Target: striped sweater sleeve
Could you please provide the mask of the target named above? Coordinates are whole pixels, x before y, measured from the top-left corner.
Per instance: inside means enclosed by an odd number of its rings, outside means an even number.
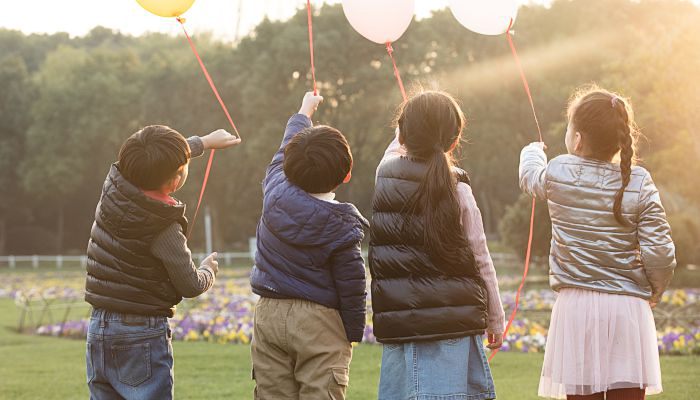
[[[212,269],[205,265],[201,265],[198,269],[192,259],[191,253],[187,245],[187,240],[179,223],[173,223],[158,236],[151,247],[151,253],[162,261],[173,285],[179,294],[184,297],[189,298],[198,296],[210,289],[214,283],[215,279],[215,274]]]
[[[204,145],[202,139],[198,136],[192,136],[187,139],[187,142],[190,148],[191,158],[195,158],[201,156],[205,150]]]

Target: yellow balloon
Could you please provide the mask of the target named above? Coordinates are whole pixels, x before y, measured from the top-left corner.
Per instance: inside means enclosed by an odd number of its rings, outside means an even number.
[[[189,9],[193,4],[195,0],[136,0],[138,4],[148,11],[156,15],[163,17],[178,17]]]

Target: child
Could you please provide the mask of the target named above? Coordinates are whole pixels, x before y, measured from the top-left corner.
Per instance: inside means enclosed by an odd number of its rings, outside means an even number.
[[[313,127],[310,118],[323,98],[307,92],[298,113],[289,118],[280,149],[273,158],[263,183],[263,213],[258,227],[256,263],[251,274],[251,287],[261,298],[256,306],[252,347],[253,378],[256,383],[255,398],[267,400],[306,399],[344,399],[349,377],[349,366],[352,354],[351,343],[362,341],[365,323],[366,295],[364,263],[361,254],[361,246],[367,222],[352,204],[335,202],[333,193],[339,185],[350,181],[353,157],[346,139],[337,129],[323,125]]]
[[[676,264],[671,233],[657,189],[647,170],[633,165],[637,133],[631,107],[621,96],[596,87],[580,90],[569,103],[566,145],[569,154],[556,157],[548,163],[541,143],[533,143],[522,150],[520,165],[520,186],[528,194],[547,200],[552,221],[552,236],[550,262],[550,285],[559,295],[553,308],[538,395],[545,397],[576,399],[644,399],[645,394],[661,393],[661,378],[655,325],[651,309],[656,305],[670,281]],[[619,161],[613,161],[619,153]]]
[[[372,297],[374,333],[378,341],[384,343],[379,386],[379,399],[396,400],[421,399],[495,399],[494,384],[484,352],[482,335],[487,329],[490,349],[501,347],[504,328],[504,312],[501,304],[495,271],[487,246],[480,213],[465,172],[454,166],[453,152],[459,143],[466,119],[452,96],[442,92],[426,91],[405,102],[399,111],[397,137],[389,146],[377,169],[376,186],[374,197],[369,260],[372,277]]]
[[[187,228],[185,205],[169,196],[184,184],[187,177],[189,158],[201,155],[204,149],[233,147],[241,141],[222,129],[200,138],[193,137],[186,141],[177,131],[165,126],[156,125],[146,127],[135,133],[122,145],[117,163],[113,164],[105,181],[96,212],[87,251],[88,258],[85,300],[94,307],[88,328],[86,357],[88,386],[92,399],[172,399],[174,383],[171,333],[167,318],[174,316],[175,307],[183,297],[195,297],[212,287],[218,268],[215,253],[206,258],[199,269],[192,262],[185,235]]]

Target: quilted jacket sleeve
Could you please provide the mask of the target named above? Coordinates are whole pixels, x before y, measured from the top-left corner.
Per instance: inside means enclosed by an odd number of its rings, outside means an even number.
[[[353,342],[361,342],[364,333],[366,313],[366,283],[364,262],[361,252],[361,240],[349,246],[338,249],[334,252],[330,261],[333,269],[333,275],[340,305],[340,313],[348,341]]]
[[[264,180],[264,188],[267,189],[268,185],[277,181],[284,176],[283,166],[284,158],[284,149],[285,147],[293,137],[305,129],[312,126],[312,122],[307,116],[300,114],[294,114],[288,121],[280,147],[273,157],[273,158],[267,169],[266,176]]]
[[[521,151],[519,170],[519,183],[520,187],[523,192],[535,197],[540,200],[546,199],[546,181],[547,157],[543,149],[543,144],[539,141],[528,145]]]
[[[676,265],[675,248],[671,235],[671,229],[666,218],[665,210],[661,202],[658,190],[648,172],[640,189],[639,208],[640,212],[639,216],[638,233],[639,248],[646,275],[652,289],[652,302],[658,302],[671,280]]]

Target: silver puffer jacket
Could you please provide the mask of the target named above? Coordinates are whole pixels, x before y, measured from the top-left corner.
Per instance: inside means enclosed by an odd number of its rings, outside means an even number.
[[[619,165],[567,155],[558,156],[548,163],[541,143],[533,143],[522,149],[519,171],[520,186],[523,191],[538,198],[547,200],[552,224],[552,236],[550,256],[550,285],[555,291],[567,287],[587,289],[601,292],[630,295],[657,302],[671,280],[676,263],[671,231],[656,187],[648,171],[641,167],[633,167],[630,181],[623,196],[622,209],[624,216],[631,224],[624,227],[615,220],[613,212],[614,195],[622,184]]]

